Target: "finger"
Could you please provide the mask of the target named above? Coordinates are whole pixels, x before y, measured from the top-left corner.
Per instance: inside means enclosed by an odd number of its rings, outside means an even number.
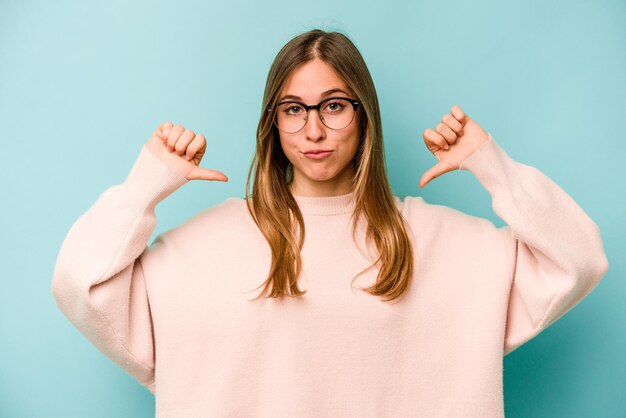
[[[219,171],[215,170],[207,169],[201,167],[196,166],[190,171],[189,176],[190,179],[197,179],[206,180],[221,181],[228,182],[228,177]]]
[[[442,122],[455,132],[457,136],[461,136],[462,129],[462,125],[459,121],[449,114],[447,114],[442,117]]]
[[[156,136],[160,141],[163,145],[165,143],[165,139],[160,128],[157,128],[154,132],[154,136]]]
[[[172,123],[168,121],[160,125],[156,132],[157,136],[161,139],[161,143],[165,146],[167,146],[167,139],[171,131],[172,127]]]
[[[462,109],[457,105],[453,105],[455,106],[452,106],[451,111],[452,116],[462,124],[466,123],[465,122],[466,116]]]
[[[167,146],[170,151],[172,151],[175,149],[175,145],[178,139],[185,129],[182,125],[174,125],[169,135],[168,134]]]
[[[444,138],[449,144],[453,144],[456,140],[456,133],[446,125],[442,123],[439,123],[435,129],[437,133],[441,134]]]
[[[443,161],[442,160],[423,174],[421,178],[419,183],[422,188],[433,179],[447,172],[453,171],[453,167],[450,164]]]
[[[175,145],[175,151],[177,154],[182,156],[185,152],[189,143],[191,143],[195,136],[194,132],[186,129],[181,135]]]
[[[190,161],[198,152],[206,147],[206,139],[202,134],[197,135],[187,147],[187,149],[184,158]]]
[[[443,136],[431,129],[425,129],[423,136],[426,141],[443,149],[449,149],[449,146],[447,142],[443,137]]]
[[[167,121],[165,122],[159,126],[158,130],[161,134],[161,135],[166,137],[167,138],[173,126],[173,125],[171,122]]]

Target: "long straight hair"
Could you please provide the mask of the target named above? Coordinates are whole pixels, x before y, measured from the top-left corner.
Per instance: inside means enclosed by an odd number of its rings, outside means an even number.
[[[262,111],[256,134],[256,151],[249,170],[246,185],[246,203],[250,214],[269,244],[272,255],[270,270],[262,291],[254,300],[265,294],[269,297],[300,296],[307,292],[299,290],[297,280],[302,270],[301,251],[304,242],[305,228],[302,214],[296,201],[288,187],[293,178],[293,167],[282,150],[278,131],[274,123],[275,112],[271,110],[278,104],[279,95],[287,79],[295,69],[316,58],[331,66],[352,90],[360,104],[360,142],[352,162],[354,168],[353,187],[355,208],[351,218],[353,239],[358,225],[363,219],[366,226],[366,246],[374,245],[379,257],[355,277],[378,265],[379,270],[376,282],[364,290],[375,296],[382,296],[384,300],[392,300],[404,294],[410,284],[414,269],[412,245],[404,218],[395,206],[386,171],[381,119],[377,95],[370,73],[359,51],[347,36],[341,33],[314,29],[294,37],[279,51],[270,68],[264,92]],[[252,196],[249,191],[253,171]]]

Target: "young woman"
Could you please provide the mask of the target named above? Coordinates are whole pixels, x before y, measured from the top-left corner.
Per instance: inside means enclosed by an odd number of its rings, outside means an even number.
[[[308,417],[503,416],[502,357],[544,330],[589,293],[609,268],[597,226],[566,193],[539,170],[512,160],[490,135],[455,105],[436,127],[423,132],[426,147],[440,161],[419,180],[422,187],[440,174],[459,169],[470,170],[491,195],[494,210],[508,225],[498,229],[489,221],[414,197],[400,199],[392,194],[386,174],[380,115],[375,88],[366,65],[353,43],[342,33],[313,30],[293,38],[279,52],[269,71],[257,133],[257,146],[244,198],[232,198],[205,210],[183,224],[159,235],[148,248],[148,239],[155,226],[155,206],[187,182],[198,179],[228,181],[222,172],[199,167],[206,148],[205,136],[168,122],[158,127],[142,149],[125,182],[105,190],[91,208],[75,222],[64,241],[55,266],[52,289],[59,308],[90,341],[156,395],[158,417]]]

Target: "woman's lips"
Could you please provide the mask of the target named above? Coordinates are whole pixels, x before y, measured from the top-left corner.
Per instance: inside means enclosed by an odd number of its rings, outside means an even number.
[[[310,159],[317,160],[323,159],[329,156],[332,152],[333,151],[318,151],[314,152],[308,152],[304,153],[305,157]]]

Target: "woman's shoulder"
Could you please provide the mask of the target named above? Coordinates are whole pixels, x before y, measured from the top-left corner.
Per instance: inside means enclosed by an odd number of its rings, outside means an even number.
[[[393,197],[395,205],[402,214],[411,216],[412,217],[421,217],[425,215],[446,216],[450,215],[455,216],[458,211],[451,207],[440,204],[431,203],[421,196],[415,196],[407,195],[402,197],[395,195]]]
[[[218,203],[207,207],[191,217],[179,225],[165,232],[163,235],[172,240],[183,241],[192,241],[196,239],[204,239],[211,237],[224,239],[235,236],[240,236],[249,231],[250,226],[253,221],[248,211],[245,199],[240,197],[228,197]]]
[[[241,216],[247,214],[247,209],[245,199],[238,197],[227,197],[218,203],[208,206],[188,220],[185,224],[190,223],[196,224],[209,223],[232,222],[240,219]]]
[[[469,214],[455,208],[441,204],[432,203],[420,196],[405,196],[402,198],[394,195],[394,201],[396,206],[402,215],[412,227],[422,230],[427,229],[439,229],[445,226],[447,228],[455,228],[458,230],[469,230],[473,229],[492,228],[493,224],[490,220]]]

